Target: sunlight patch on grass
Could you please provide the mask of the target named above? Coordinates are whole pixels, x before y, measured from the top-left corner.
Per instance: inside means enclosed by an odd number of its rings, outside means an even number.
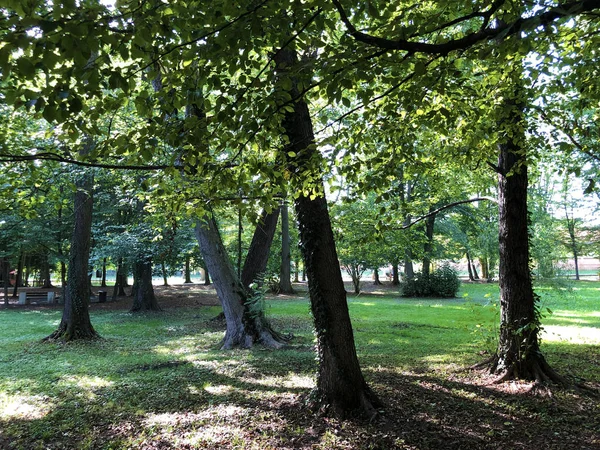
[[[34,419],[42,419],[51,409],[51,404],[46,396],[33,395],[29,396],[17,395],[9,395],[4,393],[0,393],[0,419],[15,419],[19,418],[31,420]]]
[[[576,344],[587,344],[596,345],[600,344],[600,329],[596,328],[588,327],[564,326],[558,325],[545,325],[542,335],[542,339],[548,341],[556,341],[554,342],[567,341]]]
[[[229,385],[218,385],[214,386],[212,385],[208,385],[204,387],[205,391],[213,395],[228,395],[233,391],[233,387]]]

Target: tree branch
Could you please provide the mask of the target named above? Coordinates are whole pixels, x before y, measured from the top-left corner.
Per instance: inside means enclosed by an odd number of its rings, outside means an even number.
[[[451,40],[441,43],[431,43],[402,39],[394,40],[371,35],[357,30],[351,22],[339,0],[331,0],[338,12],[341,19],[351,36],[358,41],[369,45],[390,50],[407,51],[413,53],[440,54],[444,55],[456,50],[466,49],[480,42],[516,34],[522,31],[534,29],[540,26],[547,25],[559,19],[569,18],[582,13],[592,11],[600,8],[600,0],[586,0],[576,1],[560,4],[545,11],[528,17],[522,17],[511,23],[502,23],[489,26],[489,21],[491,17],[487,17],[488,25],[478,31],[468,34],[461,38]],[[494,5],[487,13],[491,15],[495,10]]]
[[[419,217],[413,221],[396,229],[402,230],[407,229],[429,217],[434,216],[443,211],[463,204],[471,203],[479,201],[490,201],[498,204],[498,200],[492,197],[487,197],[478,197],[466,200],[459,201],[448,204],[429,212],[429,213]]]

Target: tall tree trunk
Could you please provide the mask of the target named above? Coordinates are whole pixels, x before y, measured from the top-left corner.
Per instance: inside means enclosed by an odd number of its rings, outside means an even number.
[[[185,279],[184,283],[187,284],[191,284],[192,282],[191,277],[190,260],[190,256],[188,253],[185,258],[185,270],[184,268],[185,274]]]
[[[281,260],[280,275],[279,292],[285,294],[293,294],[294,292],[291,283],[291,263],[290,240],[289,228],[288,205],[284,202],[281,206],[281,221],[282,239]]]
[[[102,270],[101,287],[107,287],[106,280],[106,267],[107,259],[105,256],[103,259],[102,266]]]
[[[434,232],[435,223],[436,215],[434,214],[425,219],[425,238],[423,262],[422,274],[427,277],[430,275],[431,265],[431,258],[433,250]],[[430,214],[434,208],[430,206]]]
[[[151,311],[162,311],[157,301],[153,287],[152,280],[152,262],[149,257],[141,256],[134,262],[134,283],[132,288],[133,302],[130,312]]]
[[[498,382],[510,379],[525,379],[541,382],[551,380],[563,382],[561,378],[550,368],[540,350],[539,343],[540,318],[536,308],[537,296],[533,290],[529,262],[529,249],[527,191],[528,186],[525,128],[525,124],[520,76],[521,68],[514,68],[513,78],[517,80],[506,97],[500,126],[506,141],[499,144],[498,174],[499,224],[499,248],[500,252],[499,275],[500,297],[500,334],[497,352],[492,361],[491,372],[499,375]]]
[[[575,217],[569,217],[566,205],[565,206],[565,210],[567,223],[567,227],[569,235],[570,241],[570,245],[574,260],[575,276],[575,280],[580,280],[579,268],[578,259],[578,252],[576,239],[575,228]]]
[[[479,258],[479,259],[481,267],[481,277],[486,280],[489,281],[490,279],[488,267],[488,259],[484,257]]]
[[[49,256],[46,251],[42,261],[41,268],[41,272],[40,276],[42,283],[42,288],[49,289],[53,287],[51,278],[50,265],[48,261]]]
[[[300,234],[301,248],[308,277],[309,292],[317,339],[317,348],[319,365],[317,377],[316,398],[319,404],[330,408],[334,414],[343,416],[353,411],[360,411],[371,416],[375,415],[380,402],[364,380],[357,357],[345,290],[342,278],[322,182],[313,187],[321,194],[312,198],[301,193],[295,200],[295,205]],[[288,167],[296,177],[317,179],[322,176],[318,171],[320,155],[316,149],[312,124],[307,104],[300,96],[296,79],[290,79],[288,69],[297,63],[296,52],[288,47],[277,50],[274,57],[279,77],[292,81],[291,98],[298,99],[293,105],[293,111],[285,110],[282,122],[288,142],[282,154],[289,156]]]
[[[295,267],[294,274],[294,281],[295,283],[299,283],[300,281],[299,277],[300,275],[300,262],[299,260],[295,260],[294,262]]]
[[[257,223],[244,265],[242,270],[241,281],[243,285],[247,290],[260,274],[264,273],[267,265],[270,250],[277,226],[280,210],[277,208],[271,212],[263,211]]]
[[[374,283],[372,284],[377,285],[382,285],[382,283],[380,279],[378,267],[373,269]]]
[[[123,258],[122,257],[118,259],[117,268],[115,276],[115,284],[113,289],[112,300],[116,301],[117,297],[126,295],[124,288],[123,280],[124,276],[123,272],[124,272]]]
[[[204,263],[204,275],[205,273],[204,281],[204,285],[206,286],[211,285],[211,277],[208,270],[206,263]]]
[[[475,280],[472,268],[471,260],[469,252],[467,250],[466,255],[467,260],[468,276],[470,281],[474,281]]]
[[[162,262],[161,263],[161,271],[163,279],[163,286],[169,286],[168,281],[167,273],[166,268],[164,261]]]
[[[93,204],[92,190],[93,186],[93,174],[85,171],[76,182],[77,190],[74,201],[75,224],[72,236],[68,270],[67,286],[65,290],[65,298],[62,319],[57,329],[44,340],[56,340],[69,341],[83,339],[94,339],[99,337],[91,323],[88,306],[90,300],[89,291],[89,281],[88,274]]]
[[[270,348],[280,348],[285,345],[278,334],[274,333],[264,316],[262,305],[248,301],[246,290],[238,278],[221,239],[214,217],[210,216],[198,221],[195,228],[197,238],[204,262],[208,271],[212,274],[213,282],[222,305],[226,321],[226,332],[221,348],[228,349],[236,347],[249,348],[258,343]]]
[[[392,285],[397,286],[400,284],[399,273],[399,264],[397,261],[392,264]]]

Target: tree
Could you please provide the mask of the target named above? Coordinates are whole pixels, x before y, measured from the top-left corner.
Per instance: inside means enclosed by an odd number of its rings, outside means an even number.
[[[75,224],[72,235],[67,280],[62,318],[57,329],[43,340],[50,341],[59,340],[66,341],[95,339],[99,337],[92,325],[89,314],[88,307],[90,299],[88,274],[93,203],[92,191],[93,183],[93,173],[84,170],[79,176],[76,183],[77,190],[74,199]],[[89,151],[89,146],[84,152]]]
[[[329,406],[335,414],[344,415],[356,410],[372,416],[376,414],[376,408],[382,404],[364,380],[357,357],[345,291],[341,274],[329,215],[318,164],[319,156],[316,150],[313,128],[307,104],[301,97],[298,87],[299,81],[294,69],[298,63],[295,51],[289,48],[279,48],[274,56],[280,84],[286,86],[291,97],[297,99],[291,108],[285,111],[281,123],[288,140],[283,152],[288,156],[288,170],[297,177],[313,179],[315,194],[299,193],[294,201],[300,233],[301,247],[307,272],[309,292],[317,339],[317,350],[319,361],[316,392],[319,405]]]
[[[281,254],[281,265],[279,287],[280,293],[286,294],[290,294],[294,293],[291,283],[291,262],[290,239],[289,225],[288,208],[287,204],[284,202],[281,206],[281,233],[282,237]]]

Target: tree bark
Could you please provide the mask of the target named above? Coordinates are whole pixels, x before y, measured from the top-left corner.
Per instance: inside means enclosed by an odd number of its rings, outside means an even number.
[[[277,208],[271,212],[263,211],[256,226],[255,230],[242,271],[241,280],[243,286],[247,289],[257,280],[257,277],[265,271],[267,264],[270,250],[277,226],[280,210]]]
[[[156,298],[152,282],[152,262],[150,258],[142,256],[134,262],[134,283],[132,288],[133,302],[130,312],[151,311],[161,311],[161,309]]]
[[[382,283],[380,279],[379,272],[378,268],[374,268],[373,271],[374,276],[374,280],[373,284],[376,285],[382,285]]]
[[[519,79],[513,93],[505,100],[504,115],[499,125],[505,130],[506,141],[499,145],[498,172],[499,220],[499,248],[500,252],[499,273],[500,299],[500,334],[497,352],[492,361],[491,372],[500,375],[496,381],[500,382],[509,379],[525,379],[539,382],[552,381],[562,382],[561,378],[550,368],[540,350],[539,341],[540,320],[537,303],[538,298],[533,289],[529,264],[529,246],[527,192],[528,184],[526,150],[523,144],[526,140],[522,98]]]
[[[290,241],[289,226],[288,207],[285,201],[281,206],[281,222],[282,238],[281,261],[280,276],[279,291],[283,294],[292,294],[294,293],[291,282],[291,262]]]
[[[223,244],[214,219],[212,215],[198,221],[195,228],[196,235],[207,271],[211,273],[216,290],[222,305],[226,321],[226,333],[222,345],[222,349],[230,349],[236,347],[249,348],[258,343],[270,348],[282,348],[285,344],[278,334],[273,331],[264,317],[262,305],[248,301],[247,293],[237,276],[234,268]]]
[[[315,398],[318,404],[331,409],[332,414],[342,416],[358,411],[373,417],[380,402],[364,380],[357,357],[345,290],[342,278],[322,182],[313,187],[321,194],[312,198],[301,193],[295,200],[295,205],[300,235],[301,247],[308,279],[309,292],[317,339],[317,349],[319,365]],[[288,142],[282,154],[289,156],[288,165],[291,173],[300,178],[311,176],[314,180],[322,177],[318,163],[320,155],[316,149],[312,124],[307,104],[300,96],[296,80],[292,78],[291,98],[298,98],[291,111],[285,110],[282,122]],[[296,52],[288,47],[278,50],[274,56],[278,77],[289,77],[288,69],[297,63]]]
[[[42,283],[42,288],[49,289],[53,287],[51,278],[50,265],[48,261],[49,256],[46,251],[44,253],[42,263],[41,272],[40,276]]]
[[[102,266],[102,270],[101,287],[107,287],[106,280],[106,266],[107,258],[105,257],[104,256]]]
[[[163,279],[163,286],[169,286],[168,284],[168,280],[167,273],[164,261],[162,262],[161,263],[161,271]]]
[[[90,301],[88,272],[93,204],[92,190],[93,186],[93,174],[86,171],[76,182],[77,190],[74,201],[74,208],[75,222],[72,236],[68,270],[67,285],[65,291],[65,298],[62,318],[57,330],[43,340],[50,341],[59,340],[63,341],[86,340],[99,338],[91,323],[88,307]]]
[[[124,279],[124,270],[123,259],[119,257],[117,264],[117,268],[115,276],[115,283],[112,296],[112,301],[116,301],[117,297],[126,295],[124,288],[123,277]]]
[[[466,255],[467,260],[468,276],[470,281],[474,281],[475,280],[472,268],[471,260],[469,252],[467,250]]]
[[[191,276],[190,261],[190,255],[186,255],[185,260],[185,270],[184,268],[185,274],[185,279],[184,283],[187,284],[192,284]]]
[[[568,232],[570,240],[570,245],[574,260],[575,276],[575,280],[580,280],[579,268],[578,259],[578,252],[576,239],[575,228],[575,218],[573,217],[569,218],[567,207],[565,204],[565,209],[567,225]]]
[[[392,265],[392,285],[397,286],[400,284],[398,262],[394,262]]]

